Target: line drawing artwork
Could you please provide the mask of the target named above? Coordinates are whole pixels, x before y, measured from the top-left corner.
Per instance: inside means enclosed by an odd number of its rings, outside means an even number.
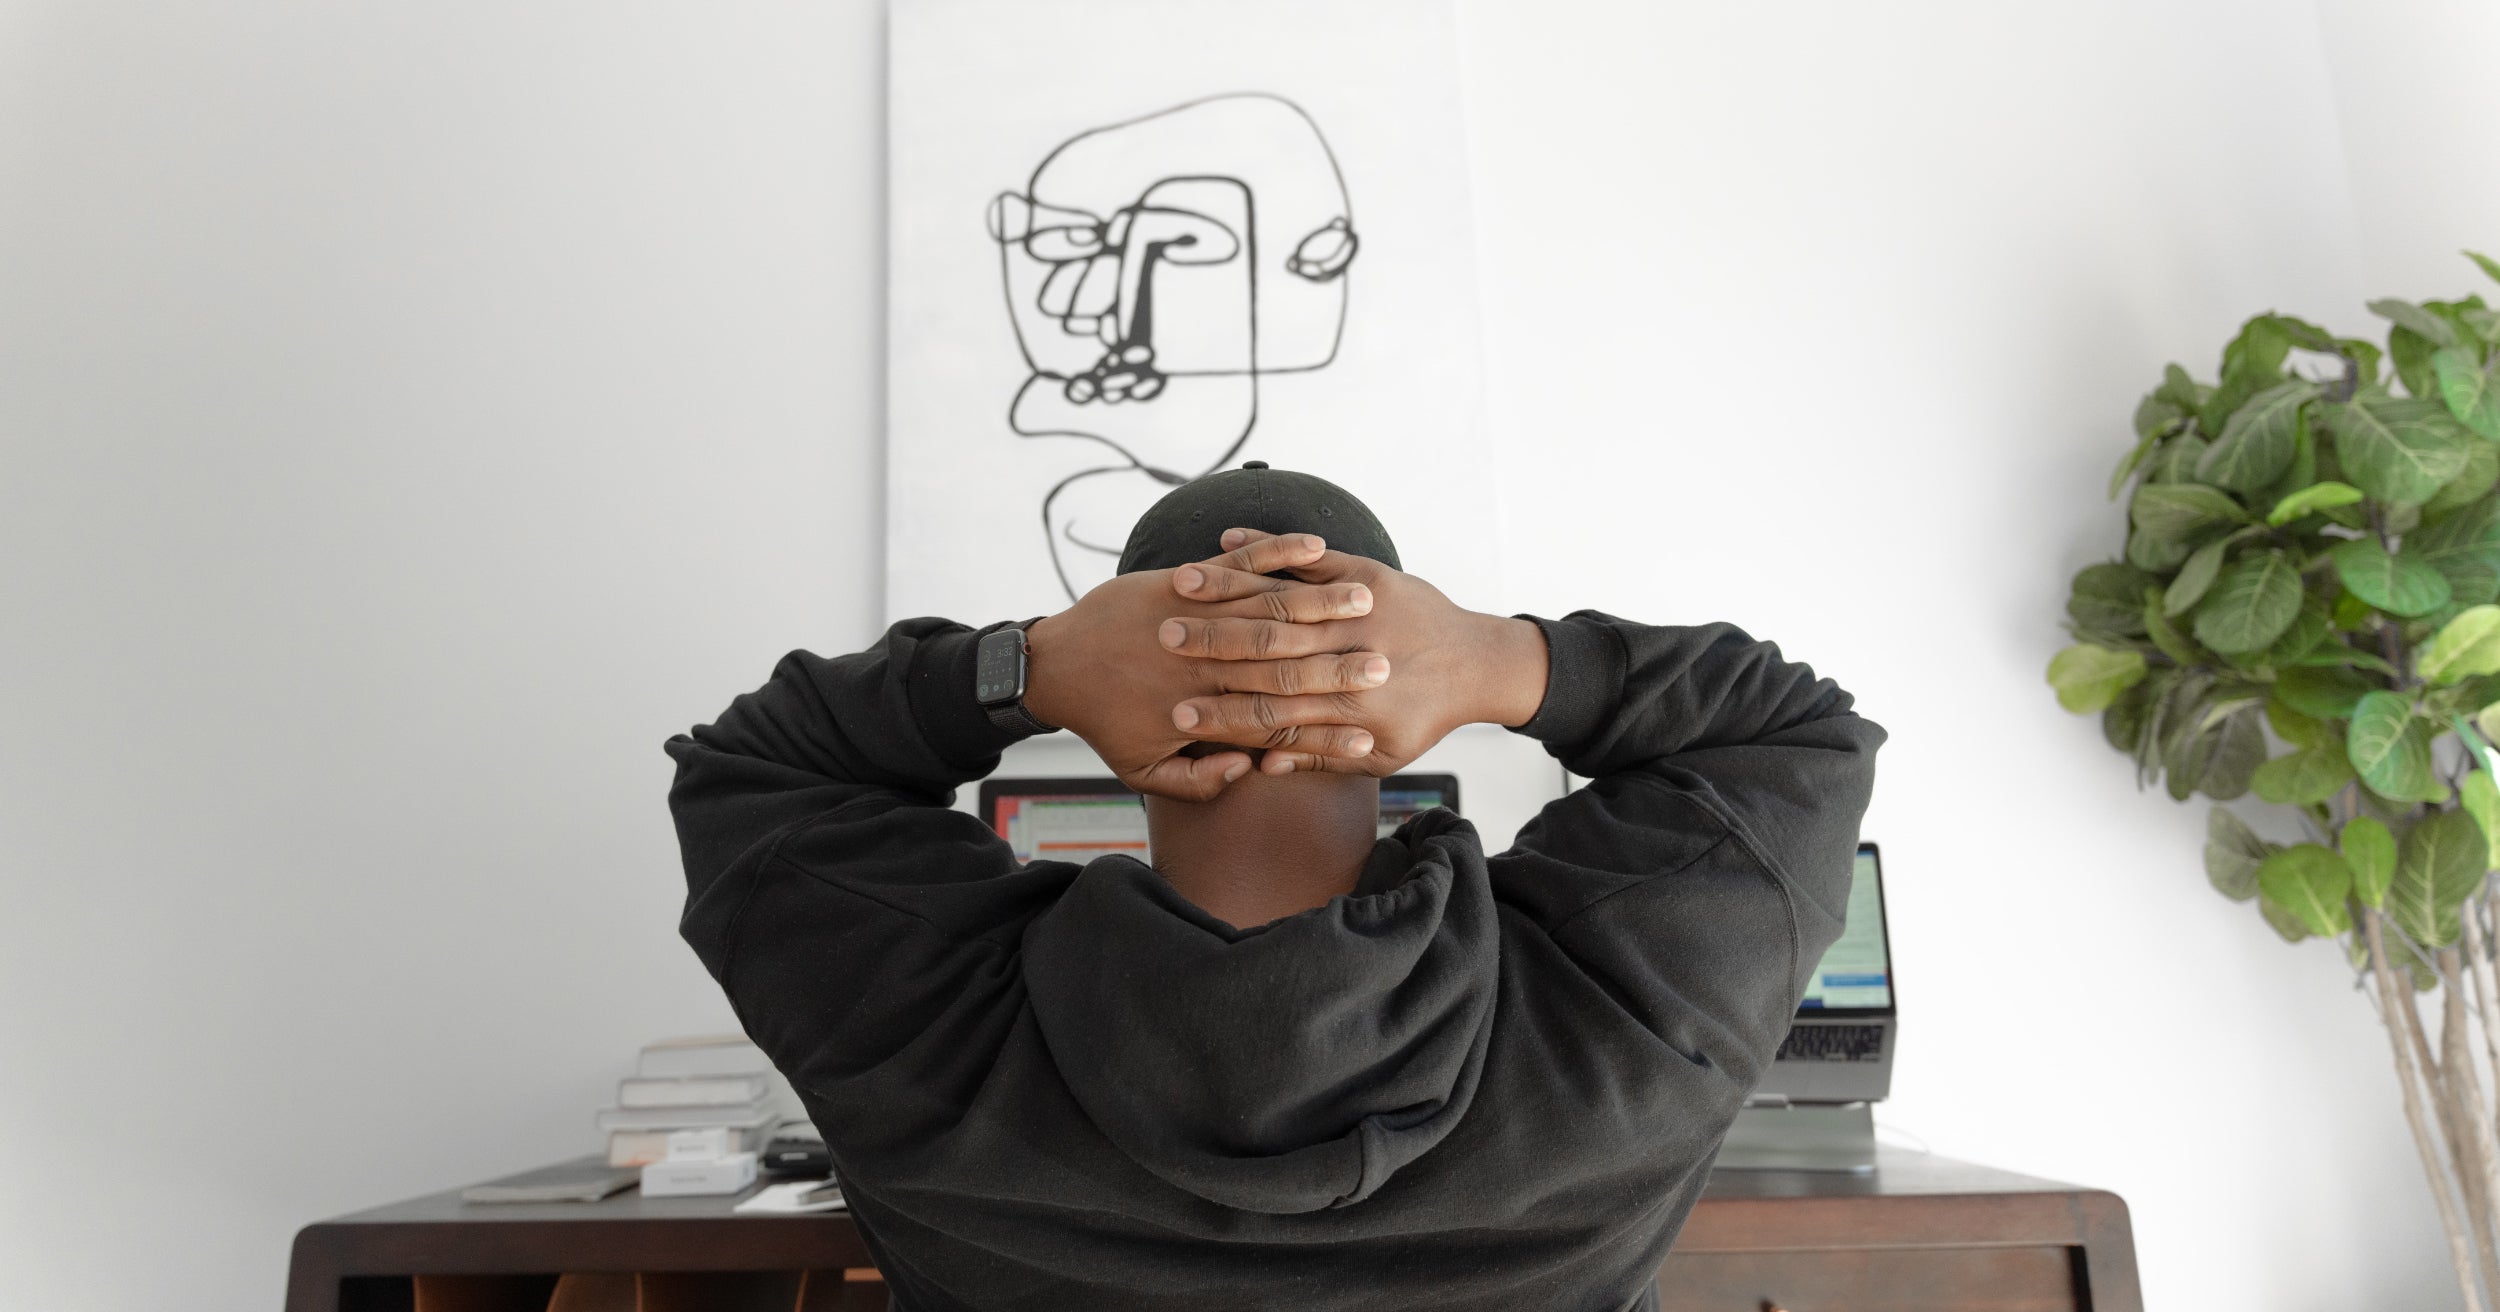
[[[1040,515],[1057,579],[1070,600],[1111,576],[1130,527],[1144,508],[1173,487],[1230,465],[1243,451],[1259,421],[1262,378],[1325,369],[1337,356],[1349,303],[1349,272],[1360,243],[1342,171],[1319,127],[1301,107],[1276,94],[1241,91],[1202,98],[1077,134],[1048,151],[1019,191],[1002,192],[987,205],[987,235],[998,248],[1006,307],[1028,373],[1008,406],[1007,427],[1020,438],[1079,438],[1101,449],[1040,492]]]

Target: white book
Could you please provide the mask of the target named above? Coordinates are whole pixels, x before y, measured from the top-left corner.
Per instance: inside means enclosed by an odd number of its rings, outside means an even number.
[[[746,1127],[764,1125],[779,1118],[779,1110],[770,1099],[759,1099],[746,1103],[702,1106],[635,1108],[615,1107],[600,1110],[594,1118],[600,1130],[667,1130],[725,1126]]]
[[[767,1073],[773,1068],[759,1048],[743,1035],[730,1034],[666,1039],[644,1046],[637,1062],[637,1075],[644,1077],[692,1077]]]
[[[613,1167],[638,1167],[666,1159],[671,1155],[677,1141],[687,1136],[704,1136],[700,1140],[714,1157],[746,1151],[761,1151],[770,1137],[771,1125],[749,1127],[714,1127],[695,1129],[615,1130],[608,1135],[608,1164]]]
[[[682,1107],[707,1105],[749,1103],[765,1096],[771,1087],[769,1078],[762,1074],[694,1077],[632,1077],[619,1082],[618,1105],[625,1108]]]

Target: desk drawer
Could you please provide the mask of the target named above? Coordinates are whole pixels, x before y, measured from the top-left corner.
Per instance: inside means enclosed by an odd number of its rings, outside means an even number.
[[[2084,1312],[2072,1249],[2063,1246],[1997,1247],[1674,1253],[1662,1267],[1659,1283],[1661,1312],[1765,1312],[1766,1304],[1790,1312]]]

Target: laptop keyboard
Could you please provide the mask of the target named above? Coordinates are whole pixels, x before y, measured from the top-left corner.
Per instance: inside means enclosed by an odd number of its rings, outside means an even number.
[[[1793,1026],[1777,1053],[1778,1060],[1837,1061],[1872,1061],[1880,1059],[1885,1026],[1879,1025],[1808,1024]]]

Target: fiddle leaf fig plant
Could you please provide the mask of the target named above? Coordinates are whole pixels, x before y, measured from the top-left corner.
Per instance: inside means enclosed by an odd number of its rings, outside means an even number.
[[[2046,676],[2066,711],[2098,715],[2105,740],[2174,799],[2256,800],[2289,813],[2307,841],[2279,843],[2220,805],[2210,811],[2203,864],[2216,892],[2248,904],[2286,941],[2333,940],[2363,979],[2390,1037],[2407,1119],[2441,1212],[2461,1288],[2476,1312],[2500,1286],[2500,1083],[2499,903],[2491,873],[2500,843],[2500,794],[2492,746],[2500,737],[2500,314],[2474,294],[2453,301],[2371,301],[2385,340],[2339,335],[2275,312],[2252,317],[2226,346],[2210,383],[2173,364],[2134,410],[2134,442],[2109,480],[2109,497],[2127,500],[2123,552],[2074,576],[2065,607],[2073,643],[2052,658]],[[2483,272],[2500,281],[2500,262],[2468,252]]]

